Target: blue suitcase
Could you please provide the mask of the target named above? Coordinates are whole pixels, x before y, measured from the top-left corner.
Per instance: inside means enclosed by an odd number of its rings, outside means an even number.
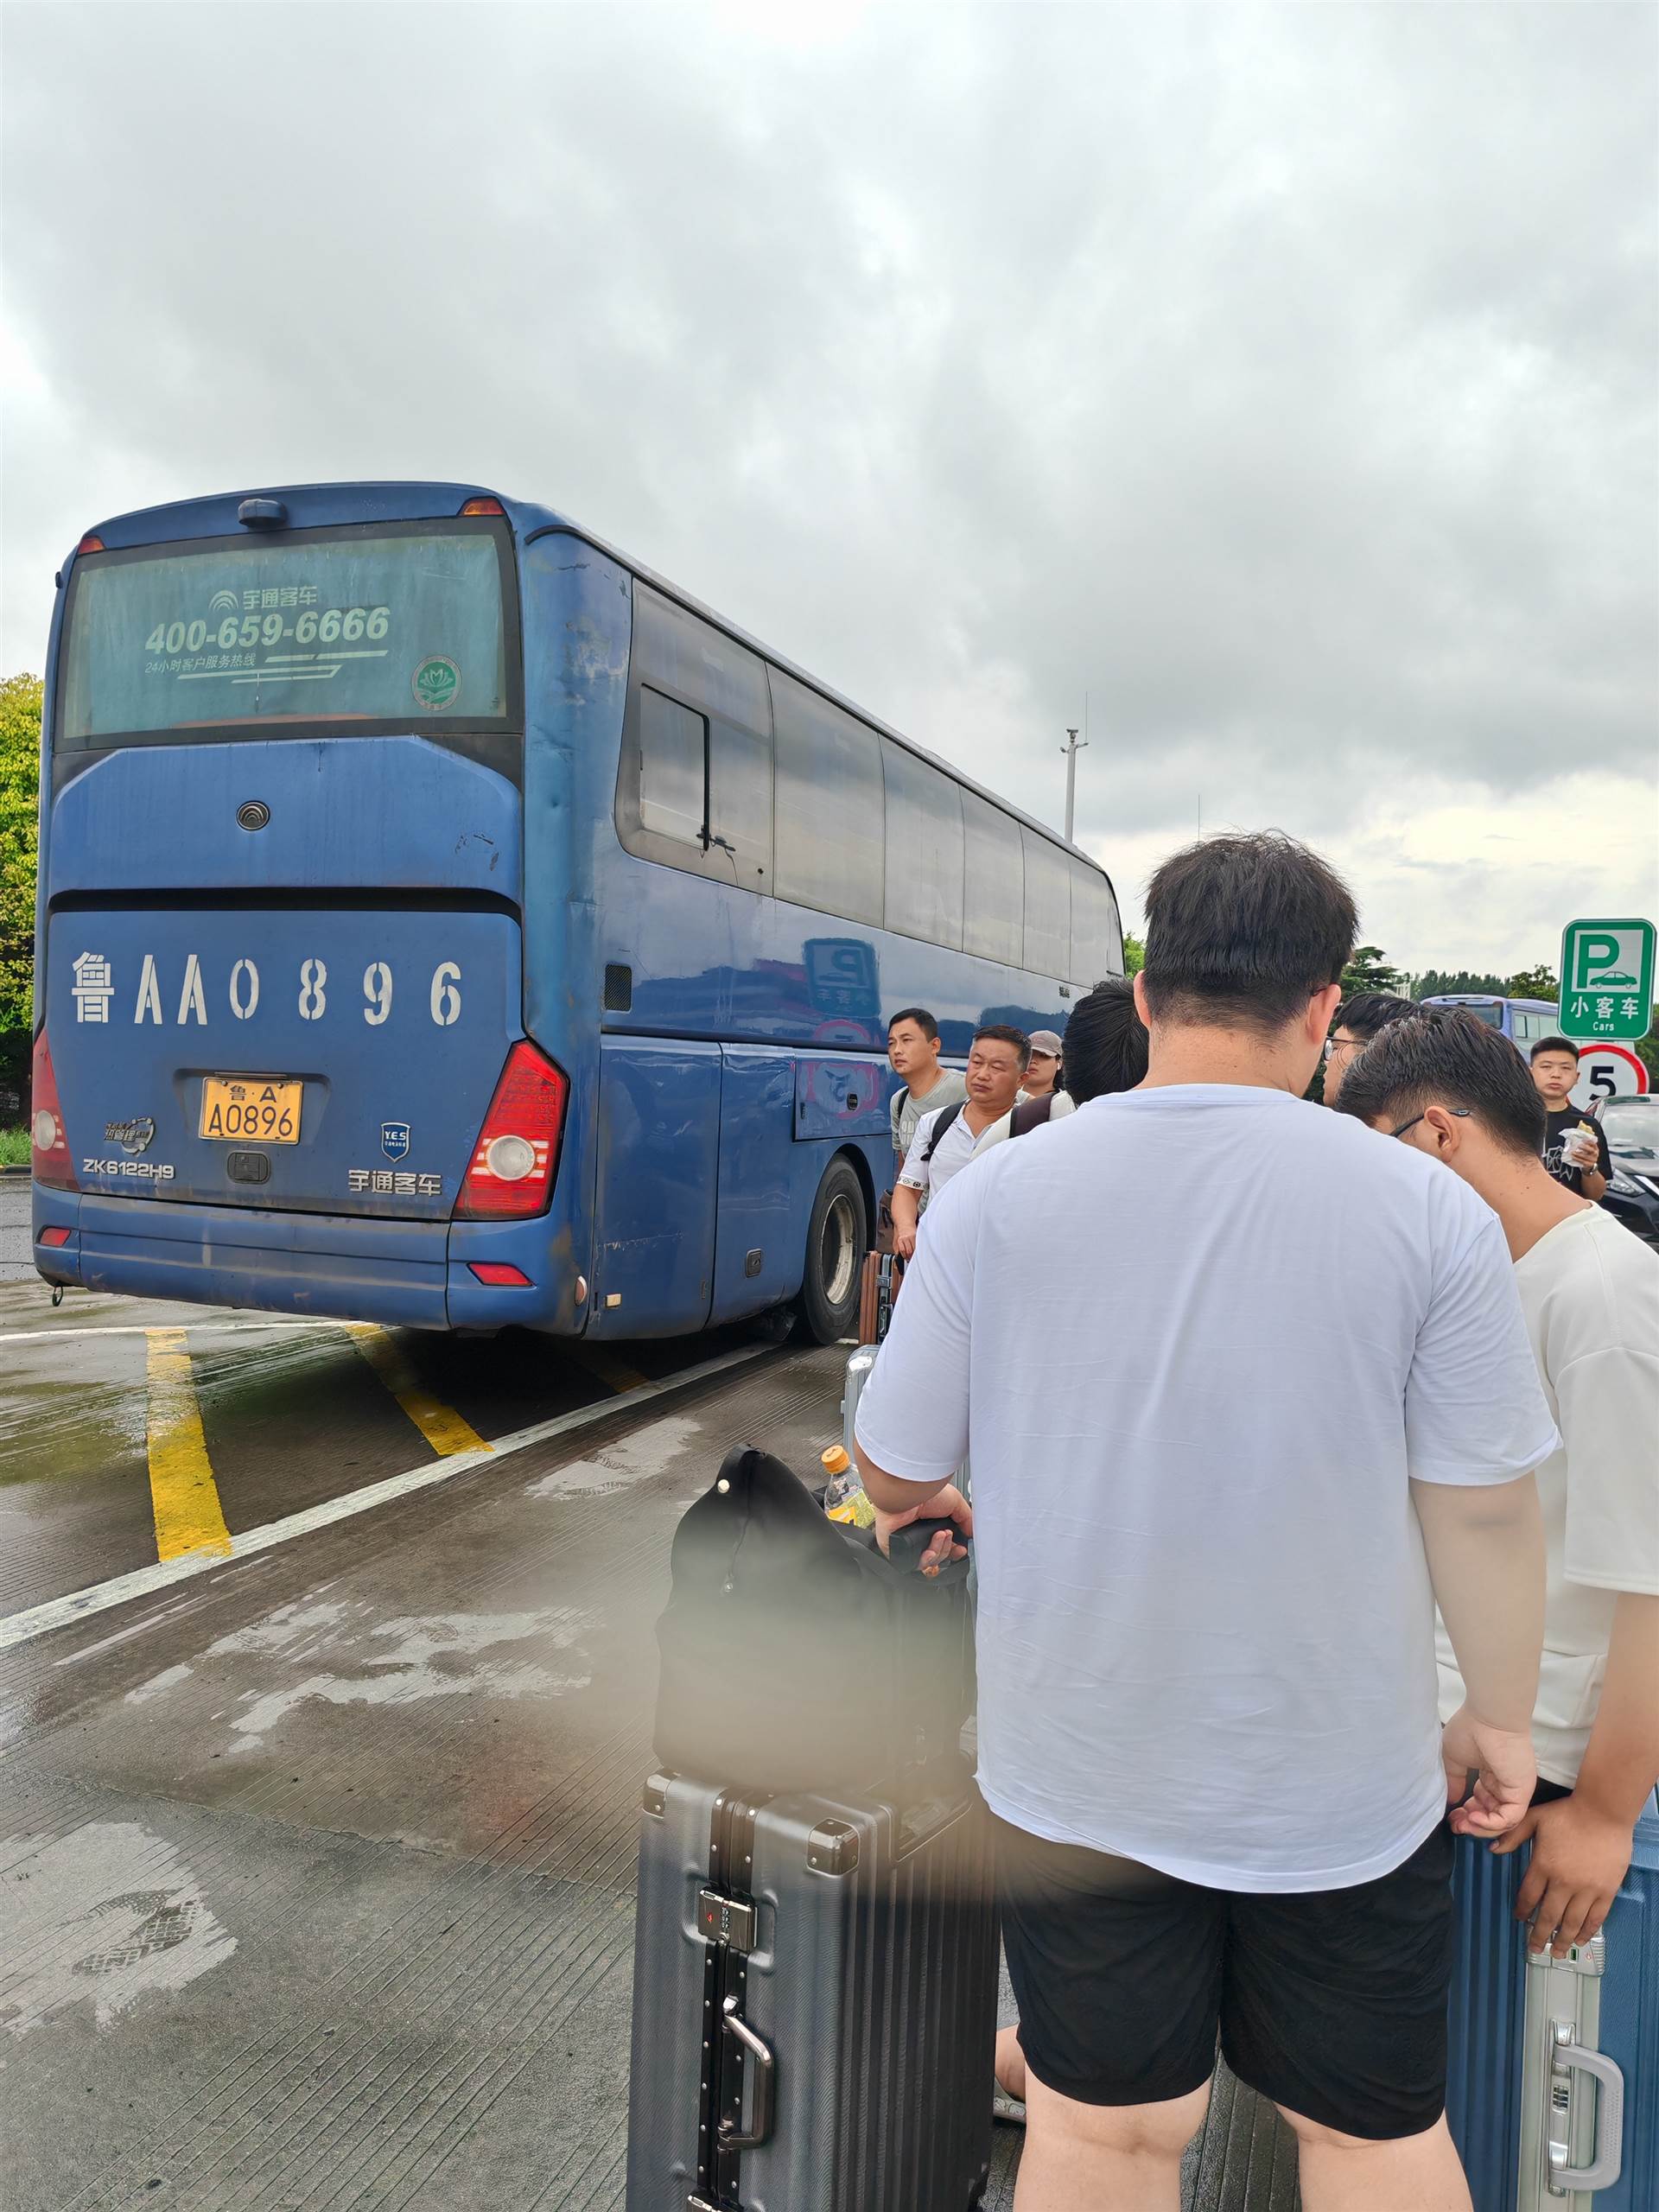
[[[1653,1799],[1637,1827],[1631,1867],[1601,1933],[1563,1961],[1529,1962],[1514,1909],[1528,1853],[1494,1859],[1484,1842],[1459,1839],[1453,1880],[1457,1945],[1451,2009],[1448,2116],[1469,2179],[1476,2212],[1655,2212],[1659,2206],[1659,1798]]]

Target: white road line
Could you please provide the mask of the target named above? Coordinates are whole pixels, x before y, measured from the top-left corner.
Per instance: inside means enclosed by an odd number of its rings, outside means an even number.
[[[345,1324],[327,1319],[276,1317],[262,1321],[234,1321],[193,1320],[168,1324],[68,1326],[0,1333],[0,1344],[50,1342],[64,1338],[83,1337],[147,1336],[158,1326],[177,1326],[194,1332],[209,1331],[232,1334],[269,1332],[271,1328],[302,1332],[343,1329]]]
[[[595,1423],[617,1413],[759,1357],[775,1347],[761,1344],[725,1353],[662,1379],[510,1433],[484,1450],[450,1455],[234,1536],[231,1560],[198,1554],[158,1563],[0,1619],[0,1649],[9,1649],[128,1601],[163,1589],[446,1481],[475,1466],[493,1465],[506,1456],[549,1439]]]

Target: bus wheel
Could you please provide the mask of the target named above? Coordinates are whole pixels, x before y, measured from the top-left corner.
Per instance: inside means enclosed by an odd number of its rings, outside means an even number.
[[[820,1185],[812,1211],[807,1239],[800,1308],[806,1334],[821,1344],[833,1342],[852,1332],[857,1316],[861,1263],[869,1241],[864,1193],[857,1173],[844,1157],[831,1163]]]

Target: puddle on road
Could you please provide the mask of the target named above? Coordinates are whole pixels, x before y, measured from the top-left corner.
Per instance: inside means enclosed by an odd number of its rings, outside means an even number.
[[[330,1369],[355,1381],[359,1358],[343,1327],[300,1327],[275,1324],[270,1334],[217,1338],[205,1331],[192,1341],[194,1380],[205,1417],[224,1406],[255,1420],[280,1420],[292,1411],[296,1397]]]
[[[575,1461],[526,1485],[524,1495],[534,1499],[556,1499],[580,1494],[608,1494],[668,1471],[703,1433],[701,1422],[682,1416],[665,1416],[638,1432],[602,1448],[592,1459]]]
[[[0,1879],[7,1932],[5,1993],[0,1999],[0,2024],[22,2037],[54,2015],[81,2004],[92,2005],[99,2028],[106,2029],[150,1991],[176,1992],[229,1958],[238,1946],[208,1907],[199,1885],[171,1844],[134,1822],[92,1822],[61,1838],[28,1837]]]
[[[107,1473],[147,1454],[146,1335],[141,1329],[124,1336],[80,1335],[60,1343],[43,1329],[34,1342],[8,1344],[0,1351],[4,1379],[0,1387],[0,1485],[79,1480]],[[215,1342],[207,1332],[192,1341],[194,1380],[204,1409],[228,1398],[270,1418],[281,1418],[321,1361],[332,1358],[349,1367],[356,1357],[346,1339],[330,1332],[276,1324],[270,1336],[252,1334]]]
[[[602,1618],[594,1607],[561,1606],[490,1614],[448,1613],[375,1621],[366,1602],[330,1600],[318,1592],[283,1606],[211,1643],[201,1662],[240,1658],[276,1662],[291,1678],[268,1688],[243,1689],[234,1701],[240,1709],[230,1720],[232,1756],[254,1751],[289,1714],[309,1704],[392,1706],[461,1695],[512,1700],[557,1698],[588,1687],[592,1676],[579,1643]],[[195,1673],[188,1666],[168,1669],[128,1693],[128,1702],[143,1704],[164,1697]],[[506,1644],[537,1646],[537,1658],[483,1657]],[[570,1651],[573,1658],[564,1665],[541,1663],[545,1655]]]
[[[4,1347],[4,1382],[0,1393],[0,1486],[76,1479],[111,1472],[112,1466],[144,1453],[146,1446],[145,1351],[143,1337],[105,1340],[79,1339],[67,1346],[11,1344]]]

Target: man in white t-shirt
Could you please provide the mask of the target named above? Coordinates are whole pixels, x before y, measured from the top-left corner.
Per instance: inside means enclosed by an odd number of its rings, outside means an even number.
[[[1492,1849],[1509,1854],[1530,1840],[1532,1857],[1516,1900],[1516,1917],[1533,1920],[1529,1948],[1560,1955],[1597,1933],[1629,1866],[1634,1825],[1659,1777],[1659,1256],[1605,1212],[1554,1179],[1544,1165],[1545,1106],[1521,1057],[1498,1033],[1460,1011],[1427,1009],[1368,1049],[1343,1093],[1341,1109],[1444,1162],[1493,1207],[1504,1230],[1540,1376],[1563,1442],[1537,1473],[1548,1555],[1543,1654],[1532,1733],[1541,1778],[1533,1808]],[[1455,1711],[1465,1693],[1455,1656],[1442,1630],[1440,1641],[1441,1712]]]
[[[976,1032],[969,1052],[964,1099],[920,1116],[892,1201],[894,1250],[907,1262],[914,1253],[921,1211],[972,1159],[1008,1135],[1008,1118],[1016,1099],[1030,1048],[1023,1031],[995,1024]]]
[[[1484,1204],[1412,1151],[1305,1102],[1357,931],[1352,898],[1324,861],[1284,836],[1213,837],[1164,863],[1148,887],[1146,964],[1135,992],[1150,1037],[1150,1071],[1133,1092],[1093,1099],[1033,1141],[1000,1145],[936,1202],[855,1423],[864,1484],[884,1514],[949,1513],[978,1552],[979,1783],[995,1821],[1005,1946],[1019,2014],[1029,2116],[1020,2212],[1177,2212],[1180,2152],[1203,2118],[1217,2036],[1233,2072],[1278,2104],[1298,2134],[1306,2212],[1460,2212],[1470,2202],[1444,2118],[1452,1825],[1496,1835],[1525,1811],[1536,1777],[1529,1737],[1542,1622],[1542,1538],[1532,1471],[1555,1448],[1500,1229]],[[1469,1683],[1469,1703],[1440,1732],[1433,1643],[1437,1599]],[[971,1513],[949,1481],[970,1446],[976,1478]]]

